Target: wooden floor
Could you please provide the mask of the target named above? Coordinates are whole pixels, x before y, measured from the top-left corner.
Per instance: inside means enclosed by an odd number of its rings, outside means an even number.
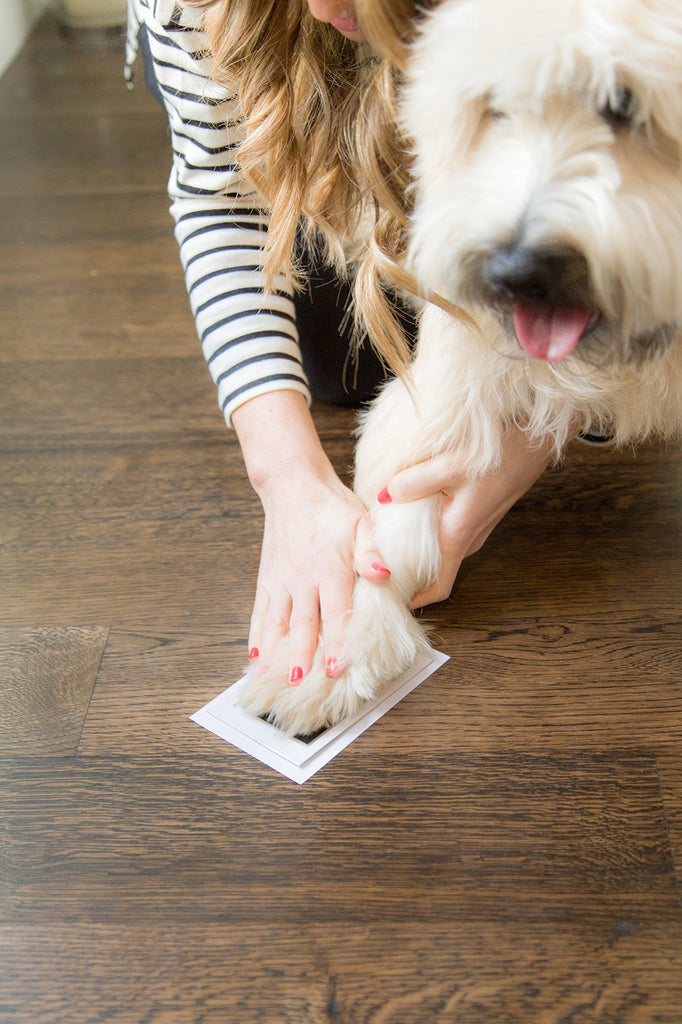
[[[129,93],[122,83],[120,39],[61,34],[48,19],[0,83],[0,559],[0,1021],[4,1024],[589,1024],[679,1024],[682,1019],[682,924],[676,866],[682,858],[682,454],[674,449],[618,453],[574,447],[564,467],[546,475],[463,570],[451,602],[430,610],[436,645],[452,656],[447,665],[300,789],[187,720],[190,714],[240,676],[259,551],[260,511],[246,484],[235,439],[225,430],[189,313],[165,196],[169,159],[165,120],[142,86]],[[341,473],[349,469],[351,415],[319,406],[316,422]]]

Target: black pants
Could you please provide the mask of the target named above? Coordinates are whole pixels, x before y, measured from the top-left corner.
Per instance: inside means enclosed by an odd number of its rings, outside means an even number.
[[[340,405],[356,405],[369,401],[386,378],[385,368],[368,342],[364,343],[356,353],[352,351],[352,323],[347,313],[351,300],[350,290],[329,267],[318,260],[307,249],[300,254],[302,266],[306,269],[307,287],[296,293],[294,299],[303,365],[312,393],[324,402]],[[143,56],[146,85],[165,110],[162,93],[156,79],[145,26],[141,26],[139,37],[139,49]]]
[[[352,301],[350,288],[324,263],[316,261],[308,249],[301,248],[298,255],[305,272],[305,288],[294,296],[303,365],[312,393],[324,402],[339,405],[355,405],[366,402],[374,397],[387,375],[385,368],[367,340],[358,348],[353,345]]]

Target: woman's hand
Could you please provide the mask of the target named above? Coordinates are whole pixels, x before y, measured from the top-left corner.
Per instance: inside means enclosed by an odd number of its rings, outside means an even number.
[[[255,398],[236,410],[232,418],[242,446],[250,479],[264,506],[265,523],[256,595],[249,636],[250,659],[259,659],[259,669],[265,672],[282,638],[289,635],[290,681],[294,686],[310,671],[321,625],[327,674],[331,677],[341,674],[345,631],[351,608],[355,572],[376,583],[386,582],[390,575],[375,544],[372,524],[361,502],[338,478],[321,447],[303,396],[295,392],[281,391]]]
[[[487,475],[471,479],[464,470],[462,455],[457,452],[448,452],[399,472],[388,483],[379,501],[406,502],[438,493],[443,495],[439,529],[442,560],[439,578],[426,589],[416,594],[410,606],[416,608],[446,599],[450,594],[463,559],[479,550],[495,527],[511,507],[536,481],[551,461],[553,448],[549,441],[540,445],[530,442],[526,432],[513,427],[505,434],[501,464]]]
[[[322,477],[299,459],[279,466],[280,471],[260,494],[266,516],[256,596],[251,624],[249,647],[258,649],[261,669],[265,671],[281,639],[289,634],[290,682],[294,685],[310,671],[321,624],[327,674],[333,678],[343,670],[342,659],[345,631],[351,609],[355,572],[375,582],[384,582],[390,574],[374,544],[373,526],[359,500],[331,473]]]

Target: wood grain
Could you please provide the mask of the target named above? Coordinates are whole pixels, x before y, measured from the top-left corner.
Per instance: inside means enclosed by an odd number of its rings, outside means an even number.
[[[445,923],[455,918],[504,922],[540,916],[545,921],[599,920],[678,921],[679,905],[655,763],[645,755],[459,756],[454,736],[448,749],[422,757],[386,749],[370,757],[360,740],[305,787],[297,787],[229,746],[209,757],[91,758],[68,762],[15,761],[0,787],[3,844],[13,881],[0,894],[3,921],[36,924],[46,915],[52,920],[95,922],[128,920],[288,922],[302,927],[325,921],[367,923],[386,921]]]
[[[286,924],[185,923],[181,935],[152,922],[142,930],[124,922],[89,925],[25,926],[0,930],[0,950],[8,979],[3,992],[6,1019],[16,1024],[97,1024],[108,1020],[123,1024],[219,1024],[239,1020],[269,1024],[426,1024],[566,1024],[567,1020],[581,1024],[678,1024],[681,993],[680,927],[674,925],[634,925],[630,922],[571,922],[557,926],[523,920],[504,924],[456,919],[446,925],[412,924],[357,926],[332,921],[302,929]],[[135,963],[130,963],[129,948],[135,947]]]
[[[255,585],[259,545],[259,526],[253,523],[259,503],[247,487],[240,459],[234,449],[228,460],[223,436],[181,434],[181,426],[173,425],[174,441],[161,436],[153,443],[132,440],[126,443],[87,440],[87,424],[82,422],[83,437],[52,445],[23,443],[0,453],[0,492],[4,505],[0,534],[3,539],[4,585],[8,599],[4,619],[13,625],[122,623],[137,629],[140,625],[210,623],[223,628],[236,621],[244,637],[248,622],[247,588]],[[238,491],[229,487],[230,472],[241,484]]]
[[[666,817],[671,845],[677,866],[679,883],[680,862],[682,864],[682,742],[678,741],[669,745],[663,745],[657,755],[657,764],[663,798],[666,810]],[[679,708],[675,708],[672,715],[679,718]]]
[[[131,243],[127,241],[90,243],[86,246],[79,242],[37,246],[3,244],[0,256],[2,313],[0,324],[7,331],[7,317],[32,320],[38,311],[40,319],[53,317],[80,322],[106,317],[110,321],[126,321],[140,308],[140,292],[149,291],[149,300],[145,305],[149,316],[177,313],[183,323],[188,323],[187,302],[179,263],[167,260],[172,239],[137,241],[135,245],[143,269],[132,278],[128,259]],[[36,309],[36,275],[40,281],[40,306]],[[196,334],[193,324],[190,336]]]
[[[371,764],[355,745],[308,789],[298,789],[252,765],[236,751],[219,758],[94,759],[76,763],[54,762],[49,773],[32,762],[16,760],[0,788],[3,849],[13,885],[2,888],[0,941],[6,970],[0,989],[8,1021],[196,1021],[230,1019],[261,1021],[423,1022],[544,1021],[675,1021],[682,982],[682,928],[655,767],[646,756],[444,757],[406,765],[403,753],[389,752]]]
[[[46,18],[37,26],[29,43],[2,78],[2,94],[0,98],[0,118],[16,122],[38,117],[63,118],[65,124],[73,124],[84,114],[109,117],[117,120],[121,113],[154,116],[159,124],[163,125],[163,114],[157,102],[142,85],[129,91],[122,76],[124,45],[123,33],[115,29],[102,31],[66,31],[52,19]],[[160,169],[156,165],[148,170],[150,178]]]
[[[3,148],[3,173],[0,182],[0,196],[25,195],[65,195],[118,193],[148,191],[158,193],[167,177],[170,162],[163,163],[159,158],[168,145],[165,126],[158,112],[147,117],[132,113],[111,118],[101,115],[78,114],[81,129],[70,135],[63,124],[47,115],[37,116],[26,122],[0,120],[0,142]],[[46,149],[51,153],[50,174],[45,173],[44,156]],[[87,177],[82,173],[85,166],[90,169]],[[150,167],[156,170],[150,181]]]
[[[99,628],[43,628],[31,630],[0,629],[0,663],[2,670],[0,677],[0,755],[73,756],[76,751],[107,637],[107,630]]]

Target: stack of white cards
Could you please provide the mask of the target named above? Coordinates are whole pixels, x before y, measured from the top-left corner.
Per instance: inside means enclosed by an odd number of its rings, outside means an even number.
[[[239,691],[245,680],[241,679],[190,717],[195,722],[298,784],[304,783],[449,659],[441,653],[431,650],[397,678],[378,700],[364,704],[359,712],[310,739],[287,736],[269,723],[244,711],[239,705]]]

